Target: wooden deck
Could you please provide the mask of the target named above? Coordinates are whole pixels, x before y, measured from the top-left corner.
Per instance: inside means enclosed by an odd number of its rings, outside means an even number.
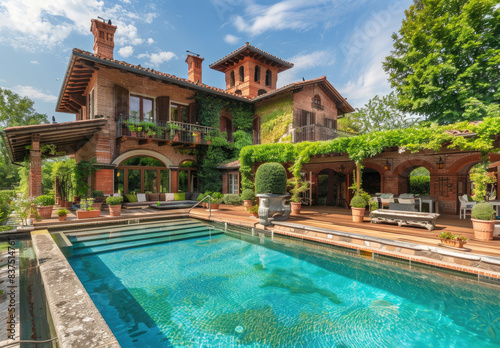
[[[363,223],[352,223],[351,210],[326,206],[314,206],[312,207],[303,207],[301,215],[297,216],[292,216],[286,221],[295,223],[341,231],[354,233],[419,244],[436,246],[439,242],[436,236],[443,231],[448,231],[454,234],[460,234],[470,239],[465,247],[470,249],[474,253],[500,257],[500,236],[491,241],[475,241],[470,219],[459,219],[459,215],[441,215],[437,220],[436,227],[434,231],[416,227],[401,227],[390,224],[370,224],[367,211]],[[74,211],[70,213],[66,222],[58,222],[56,212],[58,210],[54,210],[52,219],[35,223],[35,228],[44,228],[48,226],[88,222],[107,221],[122,219],[169,216],[185,215],[189,209],[175,209],[164,211],[159,211],[153,208],[122,210],[122,215],[117,218],[110,217],[107,210],[102,211],[100,218],[77,220]],[[241,224],[247,226],[253,226],[258,223],[258,219],[250,216],[243,206],[233,206],[221,205],[221,209],[212,211],[211,219],[217,221],[224,221]],[[209,212],[202,208],[194,208],[190,216],[194,218],[199,217],[208,218]]]

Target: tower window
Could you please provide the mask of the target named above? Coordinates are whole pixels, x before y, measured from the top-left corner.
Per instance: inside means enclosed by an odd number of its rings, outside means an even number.
[[[239,71],[239,76],[240,82],[244,82],[244,67],[242,66],[240,66]]]
[[[272,84],[272,74],[270,70],[269,69],[266,71],[266,75],[265,82],[266,86],[271,86]]]
[[[260,68],[259,66],[255,66],[254,80],[255,82],[259,82],[260,80]]]
[[[235,86],[235,75],[234,71],[231,71],[230,76],[230,86],[233,87]]]
[[[313,103],[317,105],[321,105],[321,99],[319,95],[315,95],[313,99]]]

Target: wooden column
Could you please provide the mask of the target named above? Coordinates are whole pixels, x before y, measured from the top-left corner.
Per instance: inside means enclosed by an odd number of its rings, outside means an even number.
[[[173,193],[177,193],[178,191],[178,176],[179,174],[178,167],[170,167],[170,192]]]
[[[40,134],[32,134],[32,138],[30,154],[30,164],[29,187],[29,197],[37,197],[42,195],[42,169],[41,162],[40,139]]]

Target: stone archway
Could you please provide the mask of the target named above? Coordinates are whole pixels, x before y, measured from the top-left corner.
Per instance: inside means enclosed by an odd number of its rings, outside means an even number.
[[[398,190],[397,194],[408,193],[410,189],[410,175],[413,170],[420,167],[424,167],[429,171],[432,183],[432,177],[437,174],[437,169],[434,163],[419,159],[411,159],[406,161],[405,161],[396,166],[392,172],[392,176],[397,177],[398,183]],[[431,195],[433,189],[431,185]]]
[[[158,152],[150,150],[141,149],[139,150],[131,150],[123,153],[118,156],[113,160],[112,164],[117,165],[118,165],[125,160],[132,157],[138,157],[142,156],[155,158],[165,164],[166,167],[170,167],[174,165],[173,164],[172,162],[169,158]]]

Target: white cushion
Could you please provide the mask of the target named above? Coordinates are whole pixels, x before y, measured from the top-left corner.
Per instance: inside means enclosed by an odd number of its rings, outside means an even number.
[[[144,193],[137,193],[136,195],[138,203],[139,202],[146,202],[146,194]]]
[[[174,193],[165,193],[165,201],[174,201],[175,199]]]

